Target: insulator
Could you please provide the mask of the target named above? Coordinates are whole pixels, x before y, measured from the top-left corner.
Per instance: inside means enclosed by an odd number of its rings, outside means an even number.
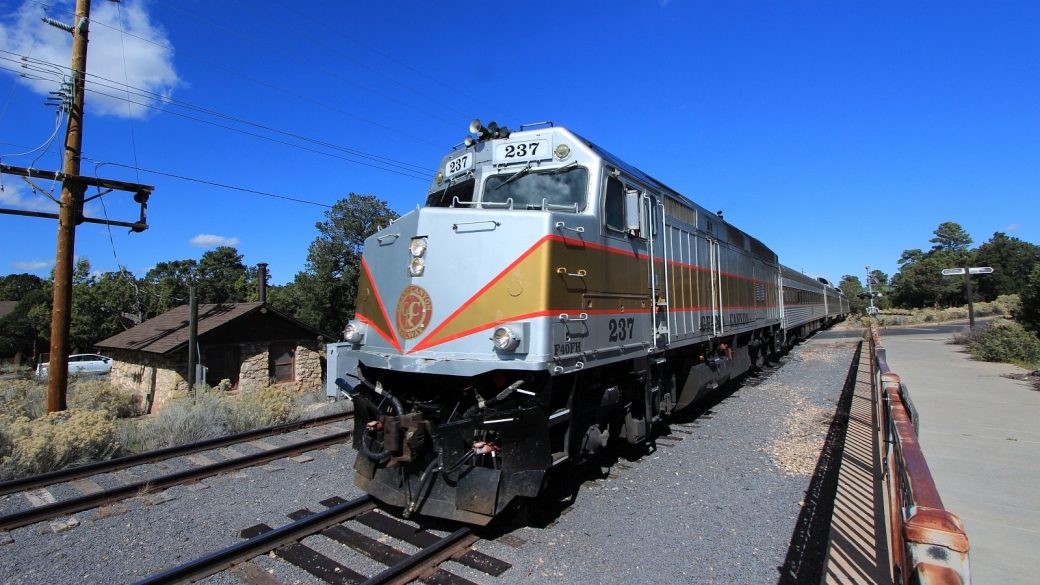
[[[42,18],[41,20],[45,23],[56,28],[63,30],[70,33],[70,34],[74,33],[74,26],[67,24],[48,18]]]

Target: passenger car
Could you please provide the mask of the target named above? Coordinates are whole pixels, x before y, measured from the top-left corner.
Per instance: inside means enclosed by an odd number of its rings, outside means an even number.
[[[93,374],[97,375],[108,374],[111,370],[111,364],[112,358],[96,354],[77,354],[69,356],[68,370],[70,374]],[[41,362],[37,367],[36,372],[38,376],[46,376],[50,364],[46,362]]]

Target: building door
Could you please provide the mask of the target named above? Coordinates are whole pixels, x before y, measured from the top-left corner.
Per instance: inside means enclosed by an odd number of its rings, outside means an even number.
[[[217,387],[221,381],[226,379],[230,380],[233,388],[237,388],[239,381],[240,360],[238,348],[211,348],[206,350],[205,357],[205,364],[207,368],[206,383],[211,387]]]

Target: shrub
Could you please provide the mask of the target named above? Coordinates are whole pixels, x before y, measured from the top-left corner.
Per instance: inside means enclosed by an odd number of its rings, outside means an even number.
[[[195,402],[189,396],[170,400],[154,419],[142,422],[135,431],[122,431],[125,436],[132,432],[131,443],[135,449],[152,450],[215,438],[229,434],[227,421],[230,417],[224,397],[206,389],[199,391]]]
[[[967,328],[960,331],[956,332],[951,336],[950,343],[958,345],[968,345],[979,340],[979,333],[987,327],[977,327],[973,329]]]
[[[0,384],[0,415],[5,415],[11,419],[25,418],[30,420],[38,418],[46,414],[46,405],[47,389],[45,385],[29,380],[2,380]]]
[[[95,381],[82,382],[70,387],[68,398],[68,404],[69,408],[106,411],[111,418],[126,418],[137,416],[140,411],[138,399],[132,392],[105,382]]]
[[[298,420],[303,412],[291,387],[281,386],[268,386],[263,388],[237,396],[228,396],[230,417],[228,423],[230,433],[238,433],[259,428],[276,425]]]
[[[1031,368],[1040,361],[1040,341],[1035,334],[1026,330],[1020,325],[1016,323],[1001,323],[981,328],[975,335],[975,339],[968,344],[968,349],[976,359],[993,362],[1017,363],[1027,365]]]
[[[1019,307],[1015,312],[1016,319],[1028,330],[1040,334],[1040,263],[1038,263],[1031,273]]]
[[[110,458],[118,449],[115,428],[105,412],[82,410],[67,410],[49,414],[33,420],[24,417],[14,420],[8,419],[0,422],[3,429],[0,434],[6,435],[0,442],[0,476],[3,480],[49,472],[82,463]]]

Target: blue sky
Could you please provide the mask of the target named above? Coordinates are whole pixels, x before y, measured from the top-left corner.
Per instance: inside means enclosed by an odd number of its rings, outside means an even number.
[[[87,70],[109,81],[86,94],[85,156],[139,167],[328,204],[353,192],[376,195],[402,213],[420,202],[440,157],[463,138],[470,118],[510,125],[549,120],[580,133],[767,243],[787,265],[836,280],[869,264],[892,274],[902,249],[927,247],[931,233],[941,221],[959,221],[980,244],[996,231],[1040,243],[1040,4],[1033,2],[609,2],[323,2],[316,0],[127,0],[121,5],[95,0]],[[113,166],[101,166],[100,175],[157,186],[149,206],[150,230],[137,235],[113,228],[114,250],[105,227],[85,224],[77,231],[77,252],[100,270],[115,270],[116,261],[140,273],[162,260],[198,258],[206,247],[231,241],[250,264],[269,262],[274,284],[285,283],[302,267],[324,209]],[[21,79],[0,70],[0,151],[6,164],[29,165],[36,156],[8,156],[43,144],[54,130],[55,112],[41,103],[56,81]],[[0,57],[23,55],[68,66],[68,34],[39,24],[43,4],[4,2],[0,18]],[[0,215],[0,274],[28,271],[45,277],[54,261],[55,221]],[[345,161],[340,151],[140,96],[128,113],[123,75],[132,87],[271,128],[418,167],[419,179]],[[46,210],[49,204],[15,177],[6,176],[0,206]],[[128,195],[114,193],[88,206],[88,215],[135,220],[137,209]],[[175,115],[189,115],[336,155],[318,154]],[[72,2],[43,0],[51,18],[70,23]],[[34,165],[53,170],[59,163],[56,146]],[[94,174],[96,165],[85,161],[82,174]]]

